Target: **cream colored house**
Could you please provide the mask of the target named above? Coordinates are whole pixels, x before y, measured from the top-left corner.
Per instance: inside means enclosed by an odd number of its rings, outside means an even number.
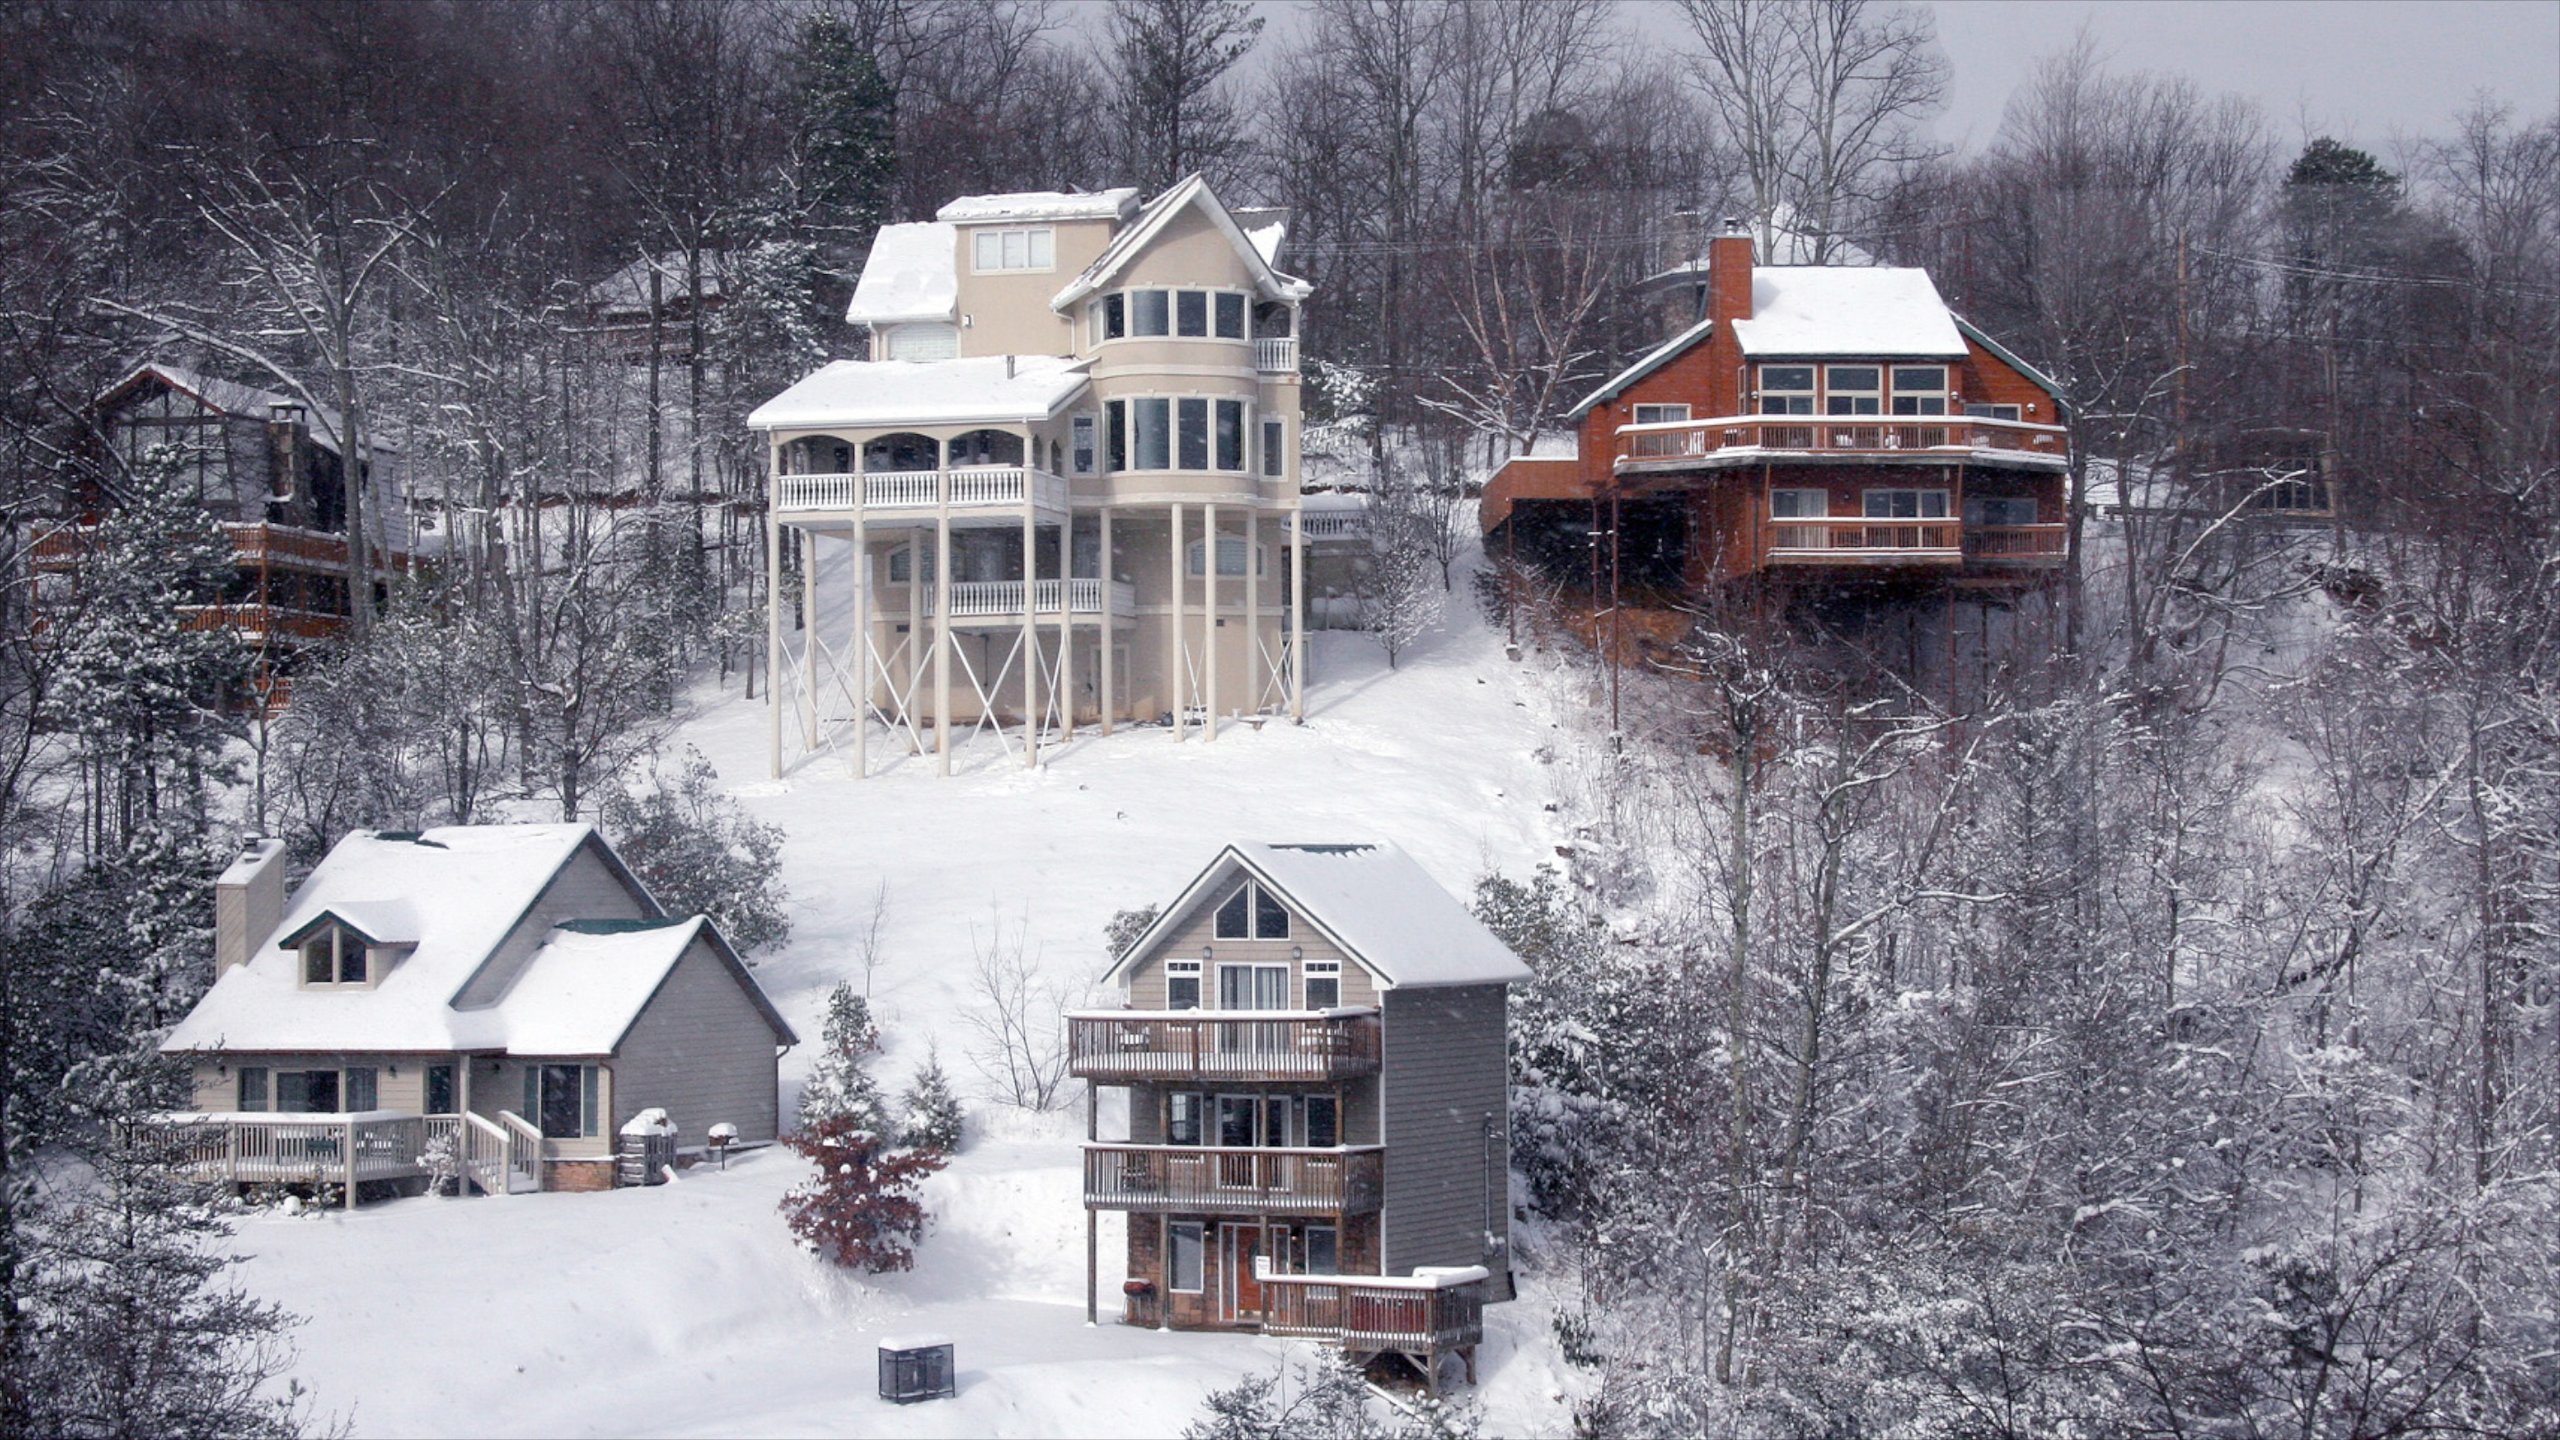
[[[774,540],[772,761],[831,749],[863,775],[896,755],[928,755],[948,774],[954,744],[984,734],[1028,763],[1079,726],[1164,721],[1175,735],[1215,738],[1223,720],[1303,713],[1303,537],[1298,518],[1299,312],[1309,286],[1274,267],[1285,224],[1271,212],[1231,211],[1196,174],[1143,204],[1135,190],[962,197],[931,221],[883,228],[859,281],[848,319],[868,328],[874,360],[833,362],[759,408],[749,422],[769,443]],[[798,595],[783,584],[784,551],[800,556]]]
[[[743,1144],[777,1137],[779,1055],[797,1039],[708,918],[670,918],[589,825],[463,825],[421,832],[350,832],[287,900],[281,843],[254,840],[216,882],[216,980],[161,1047],[192,1062],[194,1111],[167,1118],[186,1134],[193,1170],[235,1183],[339,1184],[352,1206],[359,1189],[416,1188],[436,1169],[427,1156],[442,1149],[469,1192],[608,1188],[621,1124],[654,1107],[674,1120],[679,1149],[704,1146],[710,1126],[730,1124]]]

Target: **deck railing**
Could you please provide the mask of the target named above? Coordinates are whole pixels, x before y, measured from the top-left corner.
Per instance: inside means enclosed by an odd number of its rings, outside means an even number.
[[[510,1194],[541,1189],[541,1161],[543,1144],[541,1132],[513,1112],[501,1109],[498,1113],[498,1121],[506,1133],[505,1166],[505,1189]]]
[[[1298,369],[1298,342],[1295,336],[1279,337],[1257,337],[1253,343],[1256,370],[1265,373],[1295,373]]]
[[[1478,1345],[1482,1338],[1483,1286],[1489,1273],[1478,1266],[1407,1277],[1282,1275],[1261,1273],[1263,1334],[1331,1338],[1350,1350],[1436,1353]]]
[[[1090,1143],[1084,1148],[1085,1205],[1101,1209],[1222,1213],[1369,1212],[1379,1207],[1383,1181],[1382,1146],[1244,1148]]]
[[[1826,564],[1870,558],[1951,561],[1961,560],[1960,523],[1954,519],[1888,520],[1854,518],[1788,519],[1770,522],[1765,533],[1767,554],[1770,562],[1807,561]]]
[[[1376,1010],[1305,1012],[1225,1012],[1192,1010],[1159,1012],[1115,1011],[1078,1012],[1069,1014],[1070,1074],[1099,1081],[1211,1078],[1246,1080],[1329,1080],[1374,1074],[1380,1066],[1380,1022]]]
[[[951,614],[955,617],[1013,616],[1022,614],[1025,582],[1018,580],[1004,581],[962,581],[951,584]],[[1094,576],[1065,580],[1045,579],[1033,583],[1034,614],[1058,615],[1062,591],[1071,614],[1097,614],[1102,610],[1103,582]],[[1124,616],[1134,614],[1134,588],[1127,582],[1111,582],[1114,613]],[[923,601],[926,612],[932,613],[934,589],[928,585]]]
[[[1067,507],[1067,486],[1063,477],[1027,466],[988,466],[926,471],[859,473],[781,474],[774,478],[775,505],[780,512],[886,510],[980,509],[1023,505],[1027,492],[1036,507],[1050,511]]]
[[[179,614],[181,628],[188,631],[235,630],[249,636],[267,636],[305,640],[331,639],[343,633],[348,625],[348,616],[252,602],[181,607]]]
[[[1622,467],[1707,458],[1737,451],[1756,457],[1771,451],[1877,455],[1958,451],[1987,451],[2014,457],[2032,457],[2059,465],[2065,460],[2065,427],[1971,416],[1885,417],[1738,416],[1620,426],[1617,464]]]
[[[2059,561],[2066,554],[2067,526],[2055,523],[2022,525],[1969,525],[1964,530],[1963,545],[1968,559],[2025,562]]]
[[[1311,540],[1328,540],[1358,538],[1366,535],[1368,527],[1366,512],[1357,510],[1333,510],[1317,512],[1302,512],[1300,520],[1305,536]]]

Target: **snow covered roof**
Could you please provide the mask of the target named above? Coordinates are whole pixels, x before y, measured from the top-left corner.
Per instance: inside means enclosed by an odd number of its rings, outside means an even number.
[[[1149,953],[1159,938],[1241,870],[1262,881],[1336,944],[1394,988],[1513,983],[1532,978],[1528,967],[1402,849],[1384,842],[1290,843],[1239,842],[1228,845],[1107,973]]]
[[[849,322],[874,325],[907,321],[953,320],[957,312],[957,228],[949,223],[917,222],[887,225],[876,233],[846,316]]]
[[[1288,207],[1231,207],[1231,217],[1266,263],[1276,265],[1278,252],[1285,239],[1292,212]]]
[[[376,900],[346,900],[326,906],[299,927],[278,937],[278,946],[297,946],[323,925],[332,922],[354,932],[369,944],[384,946],[411,946],[417,943],[420,928],[416,914],[406,900],[396,898]]]
[[[1733,322],[1734,334],[1744,353],[1752,357],[1961,358],[1968,352],[1953,317],[1924,269],[1905,267],[1761,267],[1753,271],[1753,317]]]
[[[1317,513],[1361,512],[1369,508],[1369,498],[1365,493],[1349,491],[1318,491],[1301,494],[1300,503],[1302,511]]]
[[[147,362],[101,392],[100,402],[116,398],[147,377],[190,395],[209,408],[228,415],[261,421],[271,420],[274,406],[291,406],[305,413],[313,442],[334,454],[339,452],[339,417],[333,409],[309,404],[295,397],[200,373],[162,362]],[[397,454],[397,447],[376,438],[367,444],[370,450]]]
[[[697,937],[735,975],[783,1044],[797,1039],[706,919],[568,920],[551,929],[497,1002],[464,1009],[454,1003],[493,956],[524,926],[544,891],[581,848],[591,844],[652,911],[655,907],[586,824],[454,826],[423,832],[355,832],[342,839],[296,891],[280,925],[225,973],[162,1043],[163,1052],[420,1052],[493,1051],[527,1055],[610,1055]],[[411,936],[407,953],[390,957],[371,987],[303,988],[298,955],[286,945],[332,916],[376,938],[368,925]]]
[[[1139,192],[1131,186],[1092,192],[1025,192],[959,197],[939,208],[934,219],[944,222],[971,223],[1017,220],[1119,219],[1135,206]]]
[[[1053,308],[1063,309],[1104,286],[1152,242],[1176,214],[1196,203],[1236,248],[1256,277],[1257,288],[1273,298],[1304,299],[1313,289],[1304,281],[1277,271],[1257,243],[1248,237],[1197,171],[1152,199],[1136,219],[1125,226],[1094,261],[1051,300]]]
[[[1056,414],[1086,386],[1085,362],[1050,356],[995,356],[936,361],[836,361],[809,375],[752,412],[747,423],[755,429],[1043,420]]]
[[[687,276],[687,256],[680,250],[636,258],[611,275],[588,286],[584,296],[591,307],[609,313],[646,313],[650,308],[650,275],[654,269],[658,277],[658,303],[662,306],[690,300],[692,285]],[[726,253],[718,251],[699,251],[699,286],[705,298],[720,297],[724,292],[722,274],[727,264]]]

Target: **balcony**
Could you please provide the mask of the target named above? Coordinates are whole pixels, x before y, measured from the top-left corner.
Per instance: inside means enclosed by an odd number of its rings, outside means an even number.
[[[1368,531],[1367,516],[1364,510],[1302,511],[1300,519],[1306,539],[1312,543],[1341,542],[1365,539]]]
[[[242,603],[182,607],[179,613],[181,628],[188,631],[234,630],[253,641],[264,639],[285,639],[307,641],[333,639],[345,633],[349,616],[248,602]]]
[[[1808,455],[1872,462],[1918,459],[1977,459],[2060,470],[2067,467],[2067,432],[2063,427],[1976,417],[1873,417],[1743,416],[1619,426],[1616,468],[1620,473],[1705,468]]]
[[[1362,1213],[1379,1209],[1383,1187],[1383,1146],[1227,1148],[1173,1145],[1087,1144],[1084,1156],[1084,1204],[1093,1209],[1211,1214]]]
[[[950,615],[955,619],[1018,618],[1024,614],[1025,581],[955,581],[950,587]],[[1047,579],[1032,582],[1033,615],[1059,615],[1062,592],[1069,614],[1096,615],[1102,612],[1104,592],[1101,579],[1089,577],[1065,580]],[[1114,616],[1127,617],[1134,613],[1134,588],[1129,582],[1111,581],[1110,592]],[[928,583],[920,603],[928,615],[934,612],[938,587]],[[904,582],[893,582],[892,588],[904,592]]]
[[[2067,525],[2053,524],[1967,526],[1962,534],[1966,561],[1979,564],[2036,568],[2057,568],[2064,562],[2067,540]]]
[[[1298,341],[1295,336],[1258,337],[1252,341],[1256,371],[1267,374],[1295,374],[1299,370]]]
[[[1380,1066],[1380,1025],[1376,1010],[1309,1012],[1222,1012],[1193,1010],[1164,1012],[1116,1011],[1069,1014],[1070,1074],[1106,1083],[1213,1078],[1246,1081],[1339,1080],[1375,1074]]]
[[[1481,1267],[1419,1271],[1412,1277],[1257,1274],[1262,1296],[1262,1333],[1333,1340],[1353,1352],[1393,1351],[1431,1355],[1478,1345],[1482,1338],[1483,1285],[1490,1273]]]
[[[1960,523],[1955,519],[1885,520],[1850,517],[1846,518],[1777,520],[1766,524],[1764,555],[1770,565],[1959,565],[1965,560]]]
[[[1064,477],[1026,466],[988,466],[955,469],[861,473],[784,474],[774,477],[774,502],[779,513],[835,513],[898,514],[908,518],[943,510],[979,512],[1021,508],[1027,501],[1038,510],[1054,513],[1067,509],[1068,487]]]

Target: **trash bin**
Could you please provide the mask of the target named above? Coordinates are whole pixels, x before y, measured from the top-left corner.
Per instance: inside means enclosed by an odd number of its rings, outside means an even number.
[[[620,1129],[617,1146],[615,1180],[617,1186],[662,1185],[676,1160],[677,1130],[664,1109],[654,1107],[642,1110]]]
[[[881,1398],[899,1404],[956,1396],[955,1347],[950,1338],[940,1335],[883,1336],[878,1345],[879,1393]]]

